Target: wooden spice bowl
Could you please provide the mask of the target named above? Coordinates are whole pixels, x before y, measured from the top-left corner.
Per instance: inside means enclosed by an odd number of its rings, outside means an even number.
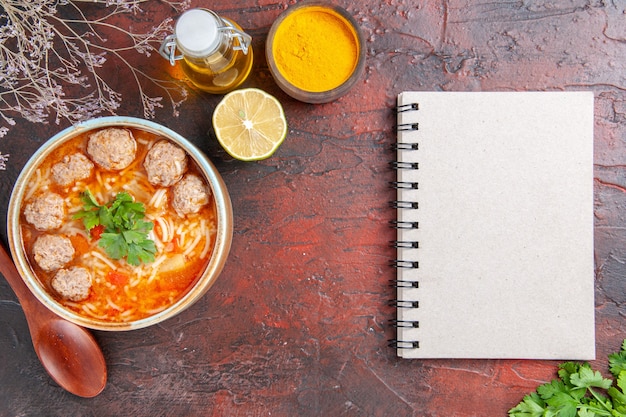
[[[280,15],[272,25],[266,41],[266,54],[268,66],[276,83],[285,93],[298,100],[313,104],[330,102],[344,95],[354,86],[361,76],[365,66],[365,42],[361,31],[355,19],[344,8],[321,1],[305,0],[290,7]]]

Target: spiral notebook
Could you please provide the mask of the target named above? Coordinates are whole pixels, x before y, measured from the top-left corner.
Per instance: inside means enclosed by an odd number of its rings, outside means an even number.
[[[403,358],[486,358],[588,360],[595,359],[593,208],[593,92],[403,92],[398,96],[397,119],[397,161],[392,162],[398,176],[393,185],[397,190],[397,218],[392,223],[397,228],[396,297],[391,303],[397,308],[397,336],[390,343]]]

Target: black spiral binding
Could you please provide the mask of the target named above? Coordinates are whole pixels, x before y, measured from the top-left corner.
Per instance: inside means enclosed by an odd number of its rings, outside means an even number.
[[[419,348],[419,341],[401,341],[396,339],[393,339],[389,340],[388,346],[393,348],[396,349],[415,349]]]
[[[419,288],[419,282],[417,281],[396,280],[391,280],[390,282],[390,286],[394,288]]]
[[[390,202],[390,206],[397,209],[400,208],[407,208],[415,209],[419,208],[418,202],[410,201],[403,201],[395,200]]]
[[[390,339],[388,345],[395,349],[419,349],[419,341],[411,341],[395,339]],[[410,309],[419,308],[419,302],[415,300],[405,300],[393,299],[389,301],[389,305],[398,309]],[[389,165],[393,170],[418,170],[420,165],[416,162],[391,161]],[[391,207],[402,210],[417,210],[419,206],[417,201],[407,201],[395,200],[390,202]],[[396,142],[391,147],[393,151],[419,151],[419,143],[405,142]],[[419,262],[414,260],[396,259],[390,261],[390,265],[395,268],[419,268]],[[389,225],[396,229],[419,229],[419,222],[410,221],[392,220]],[[393,319],[388,322],[395,328],[419,328],[419,321]],[[393,248],[419,249],[419,241],[406,241],[394,240],[389,243]],[[419,281],[406,281],[397,279],[390,282],[390,286],[394,288],[419,288]],[[417,182],[394,181],[390,183],[391,188],[416,190],[420,187]],[[416,131],[420,129],[418,123],[398,124],[396,128],[397,132],[406,131]],[[420,110],[417,102],[405,105],[401,105],[396,108],[397,113],[416,111]]]
[[[393,220],[389,222],[391,226],[396,229],[419,229],[419,222],[417,222],[401,221]]]
[[[391,145],[391,149],[394,151],[403,150],[418,150],[419,148],[419,144],[417,143],[395,143]]]
[[[406,162],[392,161],[391,163],[390,161],[390,166],[395,169],[419,169],[419,166],[417,162]]]
[[[419,107],[418,103],[410,103],[412,104],[401,105],[396,107],[396,112],[401,113],[411,111],[418,111]],[[402,131],[419,130],[419,123],[407,123],[403,124],[397,124],[397,131]]]
[[[391,184],[392,187],[398,189],[419,189],[419,186],[417,182],[392,181]]]
[[[396,248],[419,248],[419,242],[417,241],[402,241],[394,240],[396,241],[392,241],[392,246]]]

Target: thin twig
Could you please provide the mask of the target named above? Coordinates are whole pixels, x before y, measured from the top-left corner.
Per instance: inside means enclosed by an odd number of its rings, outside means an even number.
[[[146,89],[146,83],[160,90],[167,99],[175,116],[179,106],[186,98],[186,91],[183,84],[173,80],[155,78],[134,65],[127,57],[130,52],[147,56],[157,51],[159,45],[166,34],[171,33],[172,19],[167,18],[144,33],[135,33],[111,24],[110,19],[124,15],[132,15],[143,12],[140,7],[147,0],[28,0],[0,0],[0,137],[5,136],[18,117],[37,123],[47,123],[52,118],[58,125],[63,119],[73,123],[87,119],[102,113],[115,114],[121,103],[122,93],[111,88],[106,78],[105,64],[110,58],[120,62],[136,85],[145,118],[153,118],[157,108],[163,107],[163,97],[151,96]],[[88,19],[78,4],[97,3],[105,6],[101,16]],[[189,0],[159,0],[176,11],[181,11],[189,7]],[[70,8],[77,17],[71,18],[62,17],[72,13],[59,13],[60,8]],[[118,43],[113,44],[107,40],[107,34]]]

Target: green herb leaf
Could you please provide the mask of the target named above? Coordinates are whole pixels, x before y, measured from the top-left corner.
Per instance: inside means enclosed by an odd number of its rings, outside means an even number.
[[[83,219],[83,224],[87,231],[91,231],[96,226],[103,226],[104,230],[100,237],[98,245],[103,248],[109,257],[116,260],[125,258],[128,263],[135,266],[142,262],[147,263],[154,261],[154,256],[156,252],[156,247],[154,242],[148,238],[148,234],[154,227],[153,223],[143,220],[145,213],[145,206],[141,203],[134,201],[131,195],[126,192],[121,192],[117,194],[114,200],[107,205],[100,205],[90,191],[86,190],[82,195],[83,209],[74,215],[74,219]]]
[[[531,393],[523,398],[522,402],[508,412],[510,416],[521,417],[543,417],[546,410],[545,406],[546,406],[545,402],[541,399],[539,395],[535,393]]]
[[[626,340],[625,340],[621,351],[617,353],[609,354],[609,370],[616,378],[621,372],[626,370]]]
[[[626,370],[619,372],[619,374],[617,380],[617,386],[624,392],[626,392]]]
[[[568,390],[562,380],[555,380],[548,383],[542,385],[537,388],[537,392],[541,397],[542,399],[547,400],[559,393],[567,392]]]
[[[148,263],[154,261],[154,255],[156,252],[156,247],[153,241],[145,239],[138,242],[128,246],[129,248],[127,258],[127,262],[132,265],[139,265],[140,262]]]
[[[570,376],[578,372],[581,366],[581,364],[574,362],[565,362],[559,366],[558,374],[566,385],[572,387],[571,381],[570,380]]]
[[[611,372],[616,377],[615,381],[604,377],[599,371],[593,370],[588,363],[566,362],[559,366],[558,374],[560,378],[539,386],[534,393],[525,396],[519,404],[510,409],[508,413],[510,417],[626,417],[626,369],[624,369],[626,362],[626,341],[625,339],[620,352],[609,355],[609,363]]]
[[[608,395],[612,398],[614,407],[617,412],[622,413],[622,415],[626,415],[626,371],[621,371],[617,378],[617,382],[615,387],[611,387],[608,391]]]
[[[83,210],[76,213],[73,217],[75,219],[83,219],[83,224],[86,230],[89,231],[95,226],[100,225],[100,207],[92,194],[88,189],[82,194],[81,199],[83,202]]]
[[[127,243],[122,234],[114,233],[102,233],[101,237],[98,244],[102,247],[110,258],[117,260],[121,259],[127,255],[129,249]]]
[[[556,411],[558,411],[557,415],[564,417],[576,417],[579,400],[575,398],[567,392],[558,392],[553,396],[545,402]]]
[[[580,368],[579,372],[571,375],[570,378],[570,382],[575,386],[583,388],[596,387],[607,389],[612,385],[612,380],[603,378],[602,374],[598,371],[594,371],[588,366],[584,366]]]

